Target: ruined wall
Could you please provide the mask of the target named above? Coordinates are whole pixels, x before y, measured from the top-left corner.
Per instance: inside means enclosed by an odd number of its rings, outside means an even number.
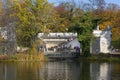
[[[111,27],[108,26],[108,27],[105,28],[107,29],[101,30],[98,29],[93,31],[93,35],[95,36],[96,40],[93,41],[91,45],[91,49],[92,47],[91,52],[92,53],[110,53],[111,49],[110,51],[111,39],[112,32],[111,31]]]
[[[93,54],[97,54],[100,53],[100,37],[94,37],[96,38],[92,39],[91,43],[92,45],[91,46],[91,51],[92,49],[91,53]]]
[[[3,41],[1,42],[0,43],[0,54],[5,54],[10,55],[15,53],[16,51],[16,46],[17,48],[16,41],[16,35],[14,26],[11,24],[8,25],[4,27],[0,27],[0,35],[2,39],[3,37]]]

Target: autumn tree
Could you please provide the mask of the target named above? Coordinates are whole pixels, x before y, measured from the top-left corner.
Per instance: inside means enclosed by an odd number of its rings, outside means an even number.
[[[73,5],[77,3],[66,3],[68,5],[64,5],[65,3],[61,5],[63,6],[61,7],[60,5],[58,9],[58,10],[62,10],[61,11],[59,11],[60,13],[58,14],[62,15],[60,16],[64,18],[64,17],[68,20],[70,24],[66,26],[69,26],[68,29],[69,32],[77,32],[78,34],[78,38],[81,44],[82,52],[84,56],[89,56],[90,54],[90,43],[92,36],[93,38],[92,31],[94,27],[95,29],[94,25],[95,26],[94,18],[92,12],[88,10],[89,11],[85,10],[83,10],[80,8]],[[64,12],[60,12],[62,11]]]
[[[108,4],[108,5],[104,11],[103,13],[103,17],[107,19],[106,20],[100,24],[100,28],[102,29],[106,28],[107,25],[110,25],[112,28],[112,46],[116,48],[117,47],[118,49],[118,43],[120,39],[119,35],[120,37],[120,25],[119,27],[120,23],[120,18],[119,14],[120,14],[119,6],[115,4],[111,3],[113,4]],[[119,48],[120,48],[120,47],[119,46]]]
[[[17,18],[17,22],[16,22],[18,26],[17,30],[17,34],[18,44],[20,45],[29,47],[32,46],[32,45],[36,39],[37,38],[37,34],[40,32],[42,32],[46,33],[50,32],[51,29],[52,31],[51,26],[53,26],[58,22],[56,22],[58,18],[58,16],[57,16],[55,11],[54,8],[53,4],[49,4],[46,0],[34,0],[36,1],[31,0],[27,0],[23,3],[15,2],[13,7],[12,5],[13,11],[16,12],[12,14]]]
[[[78,38],[80,42],[82,50],[83,55],[85,56],[89,56],[90,54],[90,43],[92,36],[93,38],[92,32],[94,25],[93,24],[92,15],[88,12],[84,12],[80,13],[80,15],[74,18],[73,21],[73,25],[70,26],[72,27],[68,30],[73,31],[73,30],[76,31],[78,34]]]
[[[61,29],[57,32],[61,32],[59,31],[64,32],[68,31],[69,26],[71,25],[71,21],[75,11],[73,10],[75,10],[73,4],[68,2],[64,2],[66,3],[61,3],[57,6],[55,7],[55,11],[56,9],[58,16],[59,14],[60,19],[59,20],[59,24],[57,25],[58,27],[57,28]]]
[[[1,27],[2,17],[2,2],[0,2],[0,25]]]

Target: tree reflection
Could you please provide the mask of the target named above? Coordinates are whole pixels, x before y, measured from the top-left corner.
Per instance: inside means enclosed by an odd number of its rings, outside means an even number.
[[[80,80],[90,80],[90,63],[88,62],[84,62],[83,64],[82,62],[82,67],[81,71]]]
[[[9,63],[0,63],[0,80],[120,80],[119,73],[120,75],[120,68],[119,70],[120,65],[119,63],[117,64],[107,63],[93,62],[95,63],[87,62],[83,62],[67,61],[54,61],[52,62],[25,62]]]

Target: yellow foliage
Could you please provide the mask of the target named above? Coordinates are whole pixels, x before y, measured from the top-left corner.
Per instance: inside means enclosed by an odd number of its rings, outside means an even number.
[[[26,53],[22,53],[16,54],[12,56],[12,59],[16,61],[47,61],[47,59],[41,51],[40,53],[32,55],[30,55]]]
[[[43,41],[41,40],[36,40],[34,44],[33,44],[31,49],[30,50],[29,54],[35,55],[33,54],[39,54],[41,52],[38,52],[37,47],[38,45],[42,45],[43,43]]]
[[[107,22],[104,22],[99,25],[101,30],[105,29],[108,25],[112,25],[113,24],[109,21],[105,21]]]
[[[112,30],[112,39],[114,40],[118,40],[120,37],[120,28],[118,27],[114,27]]]
[[[4,41],[4,40],[0,35],[0,43]]]

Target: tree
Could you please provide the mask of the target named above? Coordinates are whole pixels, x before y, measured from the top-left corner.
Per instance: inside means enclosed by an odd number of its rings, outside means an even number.
[[[52,4],[50,4],[45,0],[37,0],[35,1],[31,0],[27,0],[23,3],[15,2],[13,7],[12,7],[14,12],[13,14],[17,19],[17,26],[18,24],[17,32],[17,36],[18,44],[24,46],[28,47],[32,46],[32,45],[36,39],[38,33],[41,32],[45,32],[43,33],[49,32],[51,26],[55,25],[56,21],[57,21],[56,18],[57,20],[56,11],[55,13],[54,8]]]
[[[118,44],[120,37],[119,38],[120,35],[120,25],[119,27],[120,23],[120,18],[119,14],[120,14],[119,6],[115,4],[108,4],[108,5],[103,14],[103,18],[106,18],[106,20],[100,24],[100,26],[102,29],[106,28],[107,24],[108,25],[112,26],[112,45],[114,48],[118,48],[119,46],[118,47],[119,43]]]
[[[120,37],[119,39],[112,41],[112,46],[116,49],[120,49]]]
[[[105,4],[105,0],[89,0],[91,6],[93,11],[94,11],[98,13],[104,11],[106,3]]]
[[[56,8],[55,6],[55,11],[56,9],[57,13],[59,16],[60,17],[59,22],[57,25],[59,27],[56,27],[60,29],[59,30],[58,32],[64,32],[68,31],[69,26],[71,25],[71,21],[73,16],[75,12],[74,9],[75,11],[73,4],[69,2],[67,2],[59,4]]]
[[[0,8],[0,27],[2,24],[2,8]]]
[[[65,7],[63,11],[66,10],[64,11],[68,13],[67,15],[63,13],[62,13],[64,17],[66,17],[69,21],[69,23],[71,24],[67,25],[71,27],[68,27],[68,31],[77,32],[78,34],[78,38],[81,44],[82,51],[84,55],[85,56],[89,56],[90,54],[90,42],[92,37],[93,37],[92,33],[93,27],[94,29],[95,23],[93,17],[93,13],[92,15],[91,11],[84,10],[86,11],[79,9],[81,8],[79,8],[73,5],[77,3],[72,3],[74,4],[70,3],[66,3],[71,5],[67,5],[67,7],[63,5],[61,6]]]
[[[71,26],[72,27],[68,29],[71,31],[76,31],[78,34],[78,38],[80,42],[82,48],[82,52],[84,55],[85,56],[89,56],[90,54],[90,43],[92,36],[93,38],[92,32],[93,26],[93,22],[91,13],[87,12],[78,13],[81,15],[75,17],[72,21],[74,21],[72,23],[74,24]]]
[[[34,35],[35,37],[36,31],[36,27],[33,26],[34,24],[33,20],[34,22],[34,16],[30,11],[28,6],[29,5],[25,3],[29,2],[29,0],[25,0],[27,1],[24,3],[14,2],[14,4],[15,5],[11,6],[13,10],[13,14],[10,14],[15,17],[16,17],[16,25],[18,26],[16,31],[17,35],[17,41],[19,46],[22,46],[20,45],[25,46],[31,46],[33,42],[32,43],[33,39]]]

